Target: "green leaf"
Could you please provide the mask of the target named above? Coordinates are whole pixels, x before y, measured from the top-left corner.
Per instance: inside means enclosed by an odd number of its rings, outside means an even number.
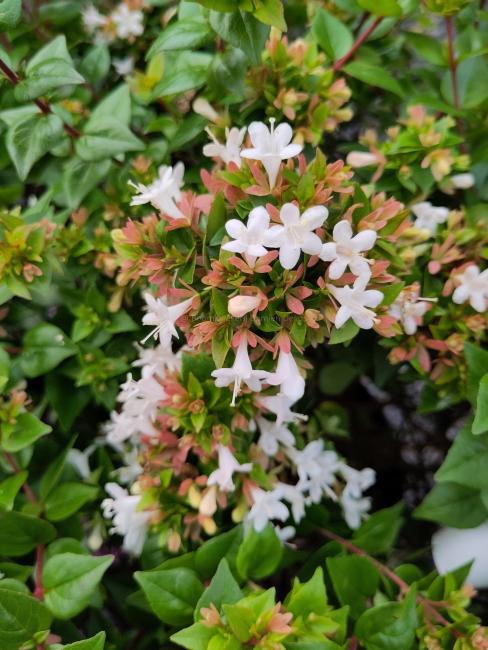
[[[218,231],[224,227],[227,218],[227,214],[225,200],[222,192],[218,192],[215,196],[209,212],[206,230],[206,243],[209,244],[212,240]]]
[[[225,558],[231,567],[235,566],[235,562],[238,550],[243,537],[243,531],[242,526],[237,526],[227,532],[223,533],[212,538],[203,543],[197,550],[195,556],[195,566],[198,572],[203,579],[207,579],[215,573],[221,559]]]
[[[84,161],[93,161],[102,160],[128,152],[141,150],[144,146],[142,142],[134,135],[127,126],[114,117],[107,116],[103,116],[85,126],[84,133],[76,142],[76,153]]]
[[[208,608],[212,603],[220,611],[222,604],[232,604],[241,599],[243,595],[236,580],[230,570],[226,560],[222,559],[219,564],[217,570],[210,583],[201,596],[196,605],[194,616],[197,621],[200,617],[200,612],[203,607]]]
[[[236,563],[237,569],[240,575],[245,579],[260,580],[272,574],[279,567],[283,553],[283,547],[281,542],[277,536],[273,526],[269,524],[259,533],[252,527],[245,537],[238,551]]]
[[[38,65],[43,62],[52,59],[60,59],[71,65],[73,68],[73,61],[67,49],[66,39],[64,35],[59,35],[39,50],[36,53],[29,61],[26,67],[26,74],[29,75],[32,70]]]
[[[22,4],[21,0],[0,0],[0,30],[4,31],[13,27],[19,22],[22,11]]]
[[[56,326],[46,323],[42,323],[28,331],[23,340],[23,350],[20,356],[20,364],[22,369],[26,376],[30,378],[37,377],[48,372],[54,368],[65,359],[76,353],[77,349],[68,338],[61,329]]]
[[[218,633],[216,629],[212,628],[200,623],[195,623],[189,627],[179,631],[171,636],[170,638],[172,642],[189,650],[207,650],[210,648],[209,643],[212,638]]]
[[[474,528],[488,519],[488,511],[484,504],[479,491],[465,486],[446,482],[447,483],[437,483],[418,508],[414,512],[415,517],[436,522],[442,525],[460,528]]]
[[[55,522],[65,519],[75,513],[86,503],[95,499],[98,491],[98,487],[74,482],[66,482],[58,485],[50,494],[45,503],[46,515],[48,519]]]
[[[207,40],[210,34],[209,26],[205,22],[200,19],[195,19],[189,18],[174,22],[167,27],[157,38],[152,45],[146,55],[146,59],[150,59],[161,52],[169,50],[182,50],[200,46]]]
[[[324,365],[319,373],[319,386],[321,391],[328,395],[338,395],[344,391],[359,374],[359,370],[350,363],[339,361]]]
[[[181,93],[200,87],[206,82],[209,74],[212,56],[206,53],[200,52],[188,52],[186,51],[179,54],[174,64],[166,70],[162,79],[157,83],[152,92],[153,99]]]
[[[406,41],[412,48],[412,49],[424,59],[433,65],[444,66],[446,65],[446,57],[441,42],[435,38],[420,33],[410,32],[405,32]]]
[[[31,413],[23,413],[18,416],[15,427],[11,434],[6,438],[5,434],[2,438],[1,445],[4,450],[8,452],[16,452],[34,443],[36,440],[52,431],[52,427],[44,423]]]
[[[323,572],[321,567],[317,567],[312,577],[307,582],[302,583],[295,577],[292,589],[285,602],[285,609],[293,614],[294,618],[301,616],[305,620],[310,614],[319,615],[325,614],[328,609],[326,592],[324,582]]]
[[[329,341],[329,345],[344,343],[351,340],[359,333],[359,328],[350,318],[342,327],[338,329],[334,327],[331,334]]]
[[[104,573],[112,563],[113,559],[112,555],[93,557],[68,552],[52,556],[44,565],[42,577],[46,604],[56,618],[67,620],[77,615],[88,605]]]
[[[68,379],[60,374],[53,373],[49,373],[46,378],[46,393],[50,403],[56,412],[62,429],[68,431],[79,414],[80,414],[90,401],[91,395],[89,388],[85,387],[75,387],[73,383]]]
[[[325,560],[334,590],[341,605],[350,607],[351,615],[355,620],[369,607],[368,599],[374,596],[377,590],[380,576],[378,572],[368,559],[353,555],[346,555],[335,557],[330,557]]]
[[[73,436],[69,442],[65,445],[63,450],[59,456],[48,466],[41,479],[39,493],[42,500],[45,500],[50,492],[60,479],[62,474],[67,456],[75,441],[76,436]]]
[[[53,58],[41,62],[32,68],[25,79],[15,86],[14,94],[18,102],[23,102],[28,101],[39,97],[54,89],[67,85],[75,85],[84,83],[84,78],[68,63],[62,59],[57,59]]]
[[[435,475],[436,480],[440,482],[452,482],[476,489],[488,489],[488,477],[485,470],[488,459],[488,434],[473,435],[470,424],[468,424],[458,433],[450,449],[444,462]]]
[[[403,603],[388,603],[373,607],[364,612],[356,623],[355,634],[363,645],[369,650],[409,650],[413,647],[416,636],[417,619],[416,608],[416,592],[411,588]]]
[[[240,10],[229,14],[223,14],[217,11],[210,11],[209,16],[211,26],[220,37],[226,42],[243,51],[250,63],[256,65],[260,64],[261,54],[268,36],[269,29],[250,14]]]
[[[276,27],[279,31],[286,31],[287,27],[284,16],[284,8],[282,0],[255,0],[255,6],[253,13],[256,18],[265,24]]]
[[[35,598],[22,592],[0,588],[0,647],[4,650],[18,650],[25,644],[31,641],[36,633],[48,631],[51,625],[52,617],[45,605]],[[29,647],[35,648],[35,644]]]
[[[391,507],[380,510],[372,514],[354,533],[352,538],[355,544],[369,553],[377,554],[388,553],[395,542],[403,522],[401,515],[403,508],[403,503],[399,503]]]
[[[400,83],[383,68],[372,64],[360,61],[354,61],[343,67],[344,72],[357,79],[369,85],[387,90],[397,95],[402,98],[404,97],[404,91]]]
[[[333,15],[328,12],[323,8],[319,8],[312,22],[312,32],[318,43],[323,50],[332,60],[336,61],[346,54],[351,47],[354,41],[353,35],[347,26]]]
[[[485,57],[481,56],[477,56],[462,61],[457,67],[456,72],[460,102],[462,109],[471,109],[476,108],[488,99],[488,85],[479,81],[488,77],[488,64]],[[441,88],[443,95],[450,104],[454,105],[452,88],[452,84],[449,71],[447,71],[442,81]]]
[[[14,123],[9,129],[6,136],[6,147],[21,180],[25,180],[31,168],[42,156],[60,143],[63,137],[63,123],[59,116],[54,114],[45,115],[40,113],[36,113]]]
[[[0,346],[0,392],[6,386],[9,380],[10,374],[10,357],[8,353]]]
[[[55,538],[56,534],[55,528],[49,523],[34,516],[16,512],[0,512],[0,555],[16,557],[24,555],[33,550],[37,544],[45,544]]]
[[[28,475],[27,471],[20,471],[20,472],[3,480],[0,484],[0,509],[12,510],[15,498],[17,494],[26,480]]]
[[[143,590],[151,607],[156,614],[164,623],[181,626],[191,623],[193,616],[193,611],[203,591],[202,585],[195,572],[186,568],[178,568],[161,571],[155,571],[135,572],[134,577]]]
[[[483,376],[480,382],[478,393],[476,411],[472,429],[473,435],[479,435],[488,431],[488,374]]]
[[[398,0],[357,0],[358,5],[364,9],[377,16],[399,16],[402,14],[402,10]]]
[[[91,638],[61,646],[62,650],[104,650],[105,644],[106,633],[102,631],[95,636]]]
[[[94,109],[86,125],[88,127],[96,127],[98,121],[102,118],[114,118],[127,127],[130,125],[131,113],[131,106],[130,91],[127,84],[123,84],[106,96]]]
[[[488,367],[488,351],[480,347],[467,342],[464,344],[464,355],[468,366],[467,389],[467,395],[472,404],[476,404],[479,387],[482,378],[485,374]]]
[[[80,63],[79,68],[82,73],[89,83],[96,84],[102,80],[108,73],[110,69],[110,54],[109,49],[105,43],[100,43],[90,48]]]
[[[72,210],[77,208],[85,197],[102,181],[106,178],[112,164],[110,160],[106,160],[95,162],[86,162],[74,156],[66,165],[62,177],[62,187],[64,194],[64,199],[66,206]]]

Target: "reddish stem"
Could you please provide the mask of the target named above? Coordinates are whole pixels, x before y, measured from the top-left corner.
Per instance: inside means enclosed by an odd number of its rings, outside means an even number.
[[[338,72],[349,59],[353,56],[363,43],[371,34],[376,28],[383,18],[379,15],[363,33],[359,35],[347,53],[333,65],[333,71]]]
[[[36,496],[28,484],[26,482],[21,486],[28,500],[33,504],[37,504],[37,498]],[[16,474],[20,473],[21,469],[20,468],[13,457],[8,453],[4,451],[4,456],[8,463]]]
[[[365,558],[384,576],[393,582],[399,589],[402,596],[409,590],[409,585],[388,567],[374,558],[365,551],[348,540],[327,529],[320,529],[322,534],[329,539],[337,542],[347,550],[352,553]],[[462,638],[464,635],[457,630],[452,628],[450,622],[436,610],[432,602],[420,595],[417,595],[416,602],[423,607],[425,613],[440,624],[451,629],[448,630],[457,638]]]
[[[0,59],[0,70],[9,81],[15,86],[20,82],[20,78],[5,62]],[[36,104],[43,114],[48,115],[53,113],[50,105],[44,99],[35,99],[34,102]],[[63,127],[67,134],[74,138],[79,138],[81,134],[78,130],[66,123],[63,123]]]
[[[44,556],[44,544],[39,544],[36,548],[36,558],[35,581],[35,586],[33,595],[40,600],[43,600],[44,596],[44,591],[42,583],[42,575]]]

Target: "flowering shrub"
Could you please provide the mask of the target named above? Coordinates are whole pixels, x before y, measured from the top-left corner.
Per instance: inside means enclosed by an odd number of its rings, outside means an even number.
[[[4,650],[268,649],[477,650],[488,647],[484,598],[475,590],[486,588],[488,401],[486,326],[488,301],[487,232],[486,12],[475,2],[244,0],[33,4],[4,0],[0,4],[0,126],[4,136],[1,154],[0,281],[0,647]],[[412,486],[413,465],[421,478]]]

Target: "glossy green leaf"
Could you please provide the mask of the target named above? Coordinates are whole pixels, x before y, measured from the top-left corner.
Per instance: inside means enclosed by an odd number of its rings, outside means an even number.
[[[388,72],[382,67],[361,61],[354,61],[343,66],[343,71],[347,74],[373,87],[378,87],[393,93],[402,98],[404,95],[404,90],[398,81]]]
[[[476,410],[472,428],[472,434],[479,435],[488,431],[488,373],[481,379],[478,392]]]
[[[195,19],[189,18],[174,22],[167,27],[157,38],[153,43],[146,55],[146,59],[149,59],[163,51],[190,49],[202,45],[208,38],[211,32],[208,25],[200,19]]]
[[[52,616],[44,604],[37,599],[25,593],[2,588],[0,582],[0,647],[4,650],[18,650],[25,644],[33,640],[35,634],[49,630],[52,620]]]
[[[250,63],[257,65],[260,60],[260,56],[269,32],[269,28],[264,25],[249,13],[240,10],[229,14],[216,11],[211,11],[209,17],[211,26],[222,39],[243,51]]]
[[[55,522],[65,519],[75,513],[86,503],[95,499],[98,491],[98,487],[74,482],[66,482],[58,485],[50,494],[45,503],[46,513],[46,517],[50,520]]]
[[[414,512],[415,517],[435,522],[444,526],[459,528],[474,528],[488,519],[488,511],[478,490],[454,483],[445,482],[436,484],[421,504]]]
[[[32,444],[41,437],[46,435],[52,431],[52,427],[44,423],[31,413],[23,413],[18,416],[15,427],[11,434],[7,437],[3,436],[1,442],[1,446],[5,451],[13,453],[18,451]]]
[[[68,338],[61,329],[56,326],[47,323],[43,323],[29,330],[24,337],[23,342],[23,349],[20,359],[20,364],[25,375],[31,378],[41,375],[51,370],[64,360],[76,353],[77,349]]]
[[[251,528],[244,538],[237,555],[236,565],[239,573],[243,578],[247,579],[260,580],[272,574],[279,567],[283,553],[283,545],[277,536],[273,526],[269,523],[260,533],[256,532],[254,528]]]
[[[25,555],[34,549],[37,544],[44,544],[54,539],[56,532],[55,528],[49,523],[34,516],[25,514],[18,512],[4,512],[0,511],[0,555],[6,556],[17,557]]]
[[[336,61],[345,55],[351,47],[354,41],[353,35],[347,26],[332,14],[320,7],[312,21],[312,32],[320,46],[324,50],[331,60]]]

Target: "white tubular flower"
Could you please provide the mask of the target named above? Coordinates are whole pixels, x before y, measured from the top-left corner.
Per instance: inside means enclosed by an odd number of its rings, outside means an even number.
[[[230,129],[226,128],[226,141],[224,145],[220,143],[210,129],[207,128],[206,131],[213,142],[205,145],[203,148],[203,154],[208,157],[219,158],[226,164],[232,162],[241,168],[241,148],[246,131],[246,127],[240,129],[234,127]]]
[[[324,243],[320,253],[320,258],[325,261],[331,262],[329,269],[329,277],[332,279],[339,279],[344,273],[348,266],[352,273],[359,277],[369,279],[371,275],[370,267],[368,262],[361,253],[369,250],[374,246],[377,236],[376,232],[372,230],[364,230],[353,236],[351,224],[346,220],[342,220],[334,226],[333,233],[334,242]]]
[[[133,72],[134,68],[134,58],[130,56],[124,58],[118,59],[113,59],[112,63],[114,68],[118,75],[124,77],[129,75]]]
[[[260,305],[261,299],[259,296],[254,296],[238,295],[240,296],[235,296],[229,300],[228,305],[228,311],[232,316],[237,318],[241,318],[248,313],[253,311],[255,309]]]
[[[232,252],[243,254],[251,267],[257,258],[264,256],[268,252],[265,247],[266,235],[269,229],[270,216],[264,207],[260,206],[253,209],[248,216],[247,225],[237,219],[230,219],[225,225],[226,231],[233,240],[224,244],[221,249]]]
[[[123,450],[121,452],[124,465],[117,469],[115,472],[121,484],[132,484],[143,471],[143,469],[139,462],[139,454],[137,448],[134,447],[129,450]]]
[[[143,296],[147,305],[147,312],[143,317],[142,324],[152,326],[155,328],[140,342],[145,343],[151,336],[155,339],[159,336],[160,343],[164,346],[169,346],[171,342],[172,337],[178,338],[178,333],[175,326],[175,322],[191,308],[192,298],[171,306],[169,306],[160,298],[156,298],[146,291]]]
[[[211,373],[215,380],[216,387],[224,387],[233,384],[233,393],[231,405],[235,407],[235,400],[240,391],[241,385],[244,382],[252,392],[259,392],[261,389],[261,382],[266,379],[271,374],[263,370],[253,370],[249,357],[246,337],[243,337],[237,349],[234,364],[229,368],[223,368],[215,370]]]
[[[290,408],[294,401],[281,392],[276,395],[262,397],[259,401],[262,406],[272,413],[276,415],[276,425],[280,426],[285,423],[293,423],[302,420],[307,420],[307,416],[302,414],[293,412]]]
[[[477,265],[470,265],[462,273],[455,276],[455,281],[458,285],[453,294],[452,299],[457,304],[461,304],[468,301],[472,308],[481,313],[487,311],[488,289],[488,268],[481,272]]]
[[[428,302],[420,299],[416,296],[404,291],[403,290],[389,308],[388,313],[394,318],[402,324],[404,330],[407,335],[413,335],[417,330],[418,326],[429,307]]]
[[[157,345],[152,348],[143,348],[136,344],[139,355],[138,359],[133,362],[132,366],[141,368],[141,373],[143,377],[147,377],[155,375],[164,376],[167,371],[171,371],[178,370],[181,365],[181,355],[173,353],[171,346]]]
[[[92,33],[101,28],[104,27],[107,22],[107,17],[100,13],[93,4],[89,4],[83,8],[81,12],[82,20],[84,26],[88,33]]]
[[[299,482],[296,486],[283,483],[279,483],[277,487],[281,494],[283,499],[284,499],[291,505],[291,512],[295,523],[299,523],[305,515],[305,507],[309,504],[309,500],[305,497],[303,487]]]
[[[448,208],[444,207],[438,207],[434,206],[429,202],[421,202],[411,206],[411,210],[416,217],[414,224],[415,227],[421,229],[427,229],[431,235],[435,234],[439,224],[446,222],[449,214]]]
[[[125,2],[121,2],[116,9],[115,8],[109,16],[114,24],[116,33],[119,38],[124,39],[134,36],[134,37],[142,35],[144,31],[143,18],[143,13],[139,10],[131,10]]]
[[[249,134],[254,148],[241,150],[241,157],[261,161],[268,175],[270,189],[274,189],[280,166],[282,161],[297,156],[302,150],[302,145],[296,144],[290,144],[293,136],[292,130],[289,124],[283,123],[274,128],[275,119],[270,117],[270,130],[263,122],[253,122],[249,127]]]
[[[179,162],[174,167],[168,166],[163,166],[159,167],[157,179],[147,186],[142,184],[129,181],[129,184],[136,189],[139,194],[133,197],[130,204],[132,206],[150,203],[154,207],[164,213],[174,218],[181,218],[183,215],[175,203],[181,199],[181,188],[183,184],[184,168],[183,163]]]
[[[295,465],[298,476],[300,480],[300,485],[309,492],[310,498],[313,503],[318,503],[325,493],[331,498],[335,500],[336,496],[331,488],[334,484],[336,480],[336,474],[340,467],[340,461],[335,451],[324,450],[324,445],[323,440],[314,440],[306,445],[303,450],[291,449],[287,451],[289,457]]]
[[[354,168],[358,168],[376,165],[379,163],[378,156],[373,153],[369,152],[359,151],[352,151],[347,155],[346,162],[347,164]]]
[[[469,189],[475,185],[475,179],[472,173],[461,173],[452,176],[448,179],[451,185],[456,189]]]
[[[260,431],[260,435],[257,445],[269,456],[273,456],[279,451],[279,443],[287,447],[294,447],[295,443],[295,439],[294,436],[284,424],[277,424],[277,422],[272,422],[261,416],[257,416],[256,420]]]
[[[301,215],[297,206],[291,203],[285,203],[280,210],[280,218],[283,225],[272,226],[266,235],[266,245],[273,248],[279,248],[279,260],[284,269],[294,269],[299,259],[301,251],[311,255],[319,255],[322,249],[322,241],[313,231],[321,226],[328,216],[328,209],[323,206],[315,206],[308,209]]]
[[[140,423],[138,419],[133,417],[122,411],[120,413],[113,411],[110,415],[110,420],[103,425],[103,430],[108,442],[112,445],[117,445],[130,438],[133,438],[140,433]]]
[[[348,525],[351,529],[355,529],[359,528],[364,517],[371,508],[371,499],[368,497],[360,498],[356,498],[345,488],[339,500],[342,507],[345,520]]]
[[[340,468],[340,472],[347,483],[345,488],[353,498],[357,498],[361,497],[363,492],[365,491],[375,483],[376,477],[375,471],[371,468],[365,468],[361,470],[357,470],[341,462]]]
[[[212,472],[208,478],[207,486],[217,485],[222,492],[229,492],[234,490],[235,486],[232,479],[234,473],[249,473],[253,467],[252,463],[248,463],[240,464],[231,452],[229,448],[223,445],[218,445],[218,469]]]
[[[141,554],[147,534],[149,523],[150,513],[146,511],[138,511],[141,495],[131,495],[123,488],[116,483],[109,483],[105,485],[105,490],[111,496],[102,502],[102,508],[104,517],[113,521],[113,526],[110,531],[113,535],[115,533],[124,537],[123,548],[131,555],[138,556]]]
[[[246,521],[251,522],[257,532],[261,532],[271,520],[276,520],[283,522],[287,520],[289,516],[289,511],[285,504],[281,501],[282,497],[282,493],[279,487],[269,492],[257,487],[251,488],[251,496],[253,500],[253,504],[249,512],[246,517]]]
[[[280,351],[276,370],[267,380],[270,385],[280,385],[280,391],[294,403],[302,397],[305,391],[305,380],[300,373],[298,366],[291,352],[287,352]]]
[[[374,325],[376,314],[371,308],[377,307],[383,301],[383,294],[377,290],[365,290],[367,280],[360,276],[355,282],[353,286],[336,287],[332,285],[326,285],[331,293],[341,305],[336,315],[335,322],[335,327],[340,329],[350,317],[357,326],[363,329],[371,329]]]

